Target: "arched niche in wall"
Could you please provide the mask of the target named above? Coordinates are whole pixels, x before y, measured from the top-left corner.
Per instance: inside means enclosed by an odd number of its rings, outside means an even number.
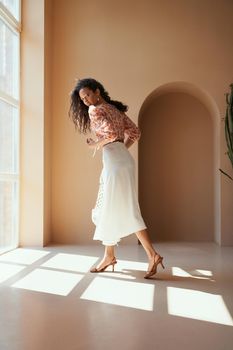
[[[184,82],[174,82],[160,87],[152,92],[146,99],[141,108],[139,116],[139,123],[142,133],[139,143],[139,199],[142,213],[153,241],[179,240],[184,241],[214,241],[220,244],[220,206],[219,159],[219,112],[215,103],[208,93],[190,83]]]

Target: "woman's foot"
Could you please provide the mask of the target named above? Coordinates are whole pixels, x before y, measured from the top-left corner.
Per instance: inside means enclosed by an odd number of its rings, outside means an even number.
[[[163,257],[156,253],[154,256],[149,259],[149,262],[148,271],[147,271],[145,276],[143,277],[147,279],[151,277],[155,274],[156,274],[157,270],[157,267],[160,263],[162,267],[165,268],[163,264]]]
[[[101,272],[105,271],[107,267],[112,266],[112,271],[114,271],[114,267],[117,262],[115,257],[109,256],[105,256],[97,267],[94,267],[89,271],[93,273],[100,272]]]

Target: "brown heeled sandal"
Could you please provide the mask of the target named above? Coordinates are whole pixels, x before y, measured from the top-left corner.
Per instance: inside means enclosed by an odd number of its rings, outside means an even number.
[[[154,263],[150,271],[146,272],[146,275],[144,277],[145,279],[149,279],[149,278],[157,273],[157,267],[160,263],[161,265],[163,268],[163,269],[165,268],[163,264],[163,256],[162,258],[159,254],[158,256],[159,256],[157,260]]]
[[[115,264],[117,264],[116,258],[114,257],[112,261],[108,264],[100,269],[99,269],[95,267],[90,270],[91,273],[96,273],[103,272],[108,268],[106,267],[112,266],[112,270],[114,273],[114,268]]]

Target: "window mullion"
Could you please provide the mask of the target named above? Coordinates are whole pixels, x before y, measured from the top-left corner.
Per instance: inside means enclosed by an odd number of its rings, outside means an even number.
[[[0,91],[0,100],[1,100],[13,106],[14,107],[19,108],[19,101],[13,97],[7,94],[2,91]]]
[[[10,26],[11,29],[17,33],[21,32],[21,23],[16,20],[15,18],[1,2],[0,5],[0,15],[1,19],[5,22],[6,25]]]
[[[19,174],[17,173],[13,174],[15,173],[0,173],[0,181],[15,181],[19,180]]]
[[[0,100],[1,113],[0,120],[1,133],[0,152],[0,159],[1,163],[0,170],[0,252],[11,250],[18,246],[19,238],[19,210],[20,176],[19,172],[20,144],[20,56],[21,11],[21,0],[16,3],[4,2],[10,5],[9,9],[0,2],[1,44],[1,61],[2,65],[0,68],[1,77]],[[4,68],[4,59],[7,66]],[[4,30],[7,32],[4,38]]]

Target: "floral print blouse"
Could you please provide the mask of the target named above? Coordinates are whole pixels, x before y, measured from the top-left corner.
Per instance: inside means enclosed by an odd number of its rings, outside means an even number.
[[[90,121],[91,130],[95,133],[98,139],[102,139],[103,138],[107,139],[111,142],[119,139],[124,141],[125,134],[133,141],[137,141],[140,137],[141,133],[139,129],[136,125],[125,113],[120,111],[114,106],[106,102],[104,102],[97,106],[91,105],[88,110]]]

